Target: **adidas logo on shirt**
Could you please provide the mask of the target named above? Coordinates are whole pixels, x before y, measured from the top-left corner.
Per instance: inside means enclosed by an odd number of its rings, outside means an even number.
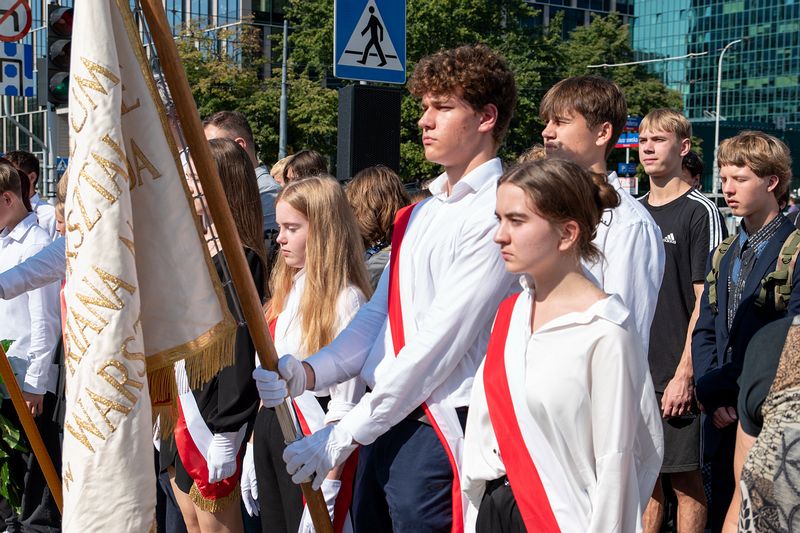
[[[666,243],[672,244],[676,244],[676,240],[673,233],[669,234],[663,238],[663,242]]]

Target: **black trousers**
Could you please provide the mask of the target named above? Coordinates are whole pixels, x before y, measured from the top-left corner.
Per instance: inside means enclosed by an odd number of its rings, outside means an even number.
[[[253,440],[254,461],[258,488],[258,496],[262,533],[297,533],[303,511],[302,492],[300,486],[293,483],[283,460],[283,452],[286,447],[277,417],[274,410],[261,407],[256,417]]]
[[[720,431],[721,435],[719,444],[713,456],[710,460],[711,470],[711,500],[709,504],[709,519],[712,533],[720,533],[722,529],[727,511],[736,488],[733,472],[733,465],[735,445],[736,424],[732,424]]]
[[[13,532],[58,533],[61,529],[61,517],[43,474],[33,453],[29,452],[19,456],[17,460],[25,462],[25,476],[21,510],[19,514],[12,512],[5,517],[6,531]],[[57,401],[56,396],[49,392],[44,395],[43,412],[34,419],[45,446],[57,472],[61,473],[61,445],[59,424],[53,420]],[[0,407],[0,412],[22,431],[19,419],[10,400],[5,400]]]
[[[476,523],[476,533],[526,533],[526,529],[510,486],[504,477],[499,479],[488,482],[480,505]]]

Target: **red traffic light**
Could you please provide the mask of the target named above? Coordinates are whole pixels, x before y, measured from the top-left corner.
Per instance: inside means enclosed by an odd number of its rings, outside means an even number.
[[[60,7],[52,10],[49,16],[49,26],[50,32],[59,37],[64,37],[69,38],[72,36],[73,26],[73,8]]]

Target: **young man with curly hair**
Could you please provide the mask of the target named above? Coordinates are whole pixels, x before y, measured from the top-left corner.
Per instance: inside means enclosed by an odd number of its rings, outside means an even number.
[[[301,363],[290,356],[281,359],[278,375],[260,369],[254,373],[265,405],[272,405],[307,389],[320,390],[361,374],[372,390],[337,424],[289,446],[283,456],[296,483],[313,477],[316,485],[360,445],[353,508],[355,531],[388,531],[403,532],[463,530],[463,507],[459,476],[463,432],[473,378],[484,355],[496,306],[512,289],[513,282],[492,239],[498,225],[495,215],[496,184],[503,170],[496,153],[510,123],[516,101],[515,79],[505,60],[482,44],[441,51],[420,60],[409,82],[410,92],[421,99],[422,113],[418,123],[427,160],[443,165],[444,171],[430,186],[433,197],[399,213],[393,235],[392,257],[371,301],[361,309],[352,322],[332,343]]]

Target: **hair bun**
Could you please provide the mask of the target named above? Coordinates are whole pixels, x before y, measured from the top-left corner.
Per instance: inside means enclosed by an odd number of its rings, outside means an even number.
[[[617,207],[620,203],[620,199],[619,195],[613,186],[608,181],[606,176],[600,173],[590,172],[593,181],[597,188],[598,204],[602,210],[611,209]]]

